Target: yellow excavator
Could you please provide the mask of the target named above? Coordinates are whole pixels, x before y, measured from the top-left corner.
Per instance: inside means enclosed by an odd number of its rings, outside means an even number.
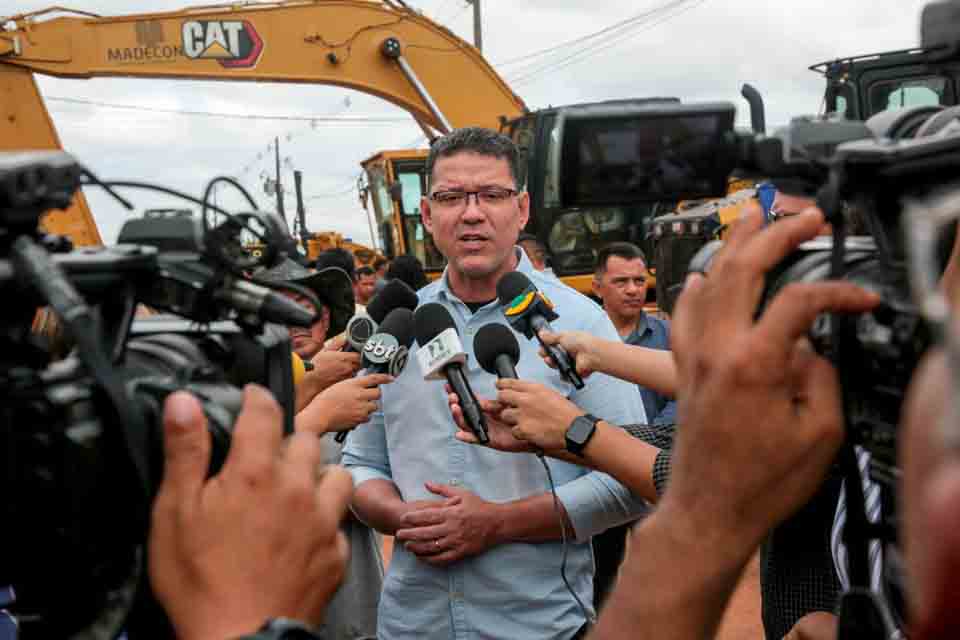
[[[0,149],[60,149],[60,140],[35,84],[34,73],[79,79],[110,76],[313,83],[342,86],[378,96],[408,111],[429,139],[458,127],[476,125],[503,130],[517,142],[522,152],[522,168],[532,200],[532,216],[525,230],[539,237],[552,252],[554,270],[573,286],[588,292],[597,248],[613,240],[644,241],[644,225],[653,212],[648,208],[608,206],[587,210],[565,210],[559,206],[559,183],[555,164],[558,123],[571,110],[625,106],[643,101],[626,100],[598,105],[575,105],[531,112],[474,47],[398,0],[289,0],[285,2],[199,6],[171,12],[108,17],[59,8],[0,18]],[[424,151],[383,152],[365,162],[364,200],[373,207],[380,248],[388,257],[413,252],[434,272],[442,268],[442,259],[419,221],[419,199],[426,186]],[[100,243],[99,235],[82,194],[68,211],[49,214],[44,223],[48,231],[69,235],[77,245]]]
[[[260,4],[208,5],[169,12],[107,17],[59,7],[0,19],[0,150],[62,148],[56,129],[40,95],[33,74],[73,78],[88,78],[109,76],[312,83],[343,86],[380,97],[406,110],[428,132],[475,124],[498,127],[500,116],[514,117],[524,110],[520,101],[472,46],[400,2],[372,0],[302,0]],[[67,211],[50,213],[43,222],[47,231],[67,235],[78,245],[101,244],[101,238],[82,193]],[[311,245],[340,244],[334,234],[317,234]],[[462,86],[477,87],[476,92],[466,96]]]

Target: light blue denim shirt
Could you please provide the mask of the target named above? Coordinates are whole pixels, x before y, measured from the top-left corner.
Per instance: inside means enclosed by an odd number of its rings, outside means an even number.
[[[384,585],[379,611],[378,638],[386,639],[457,640],[571,638],[586,620],[564,585],[560,573],[562,546],[558,543],[508,543],[444,568],[432,567],[400,547],[395,547]],[[382,388],[381,410],[351,433],[343,453],[343,463],[351,471],[357,486],[371,479],[385,479],[394,482],[404,500],[440,499],[423,486],[428,481],[462,487],[488,501],[505,502],[542,494],[550,490],[546,472],[536,455],[499,452],[457,441],[442,381],[424,381],[412,353],[407,368],[395,382]],[[559,495],[577,534],[570,544],[566,575],[582,601],[591,609],[594,565],[589,539],[598,532],[641,516],[647,504],[608,475],[548,458]],[[520,378],[539,382],[557,390],[588,412],[615,424],[645,423],[645,413],[636,385],[596,373],[590,376],[584,389],[577,391],[539,358],[537,343],[517,334],[522,353],[517,369]],[[465,371],[477,397],[494,398],[496,378],[479,367],[473,353],[473,339],[480,327],[492,322],[506,323],[496,300],[472,314],[447,286],[447,274],[419,292],[420,303],[440,302],[452,313],[469,359]],[[519,269],[553,302],[560,318],[552,323],[555,330],[583,330],[613,341],[620,338],[604,311],[592,301],[557,280],[538,273],[520,250]]]

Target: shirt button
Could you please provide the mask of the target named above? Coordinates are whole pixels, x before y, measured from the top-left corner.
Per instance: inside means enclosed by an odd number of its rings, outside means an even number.
[[[467,327],[466,331],[467,335],[472,335],[475,333],[475,329],[472,327]]]

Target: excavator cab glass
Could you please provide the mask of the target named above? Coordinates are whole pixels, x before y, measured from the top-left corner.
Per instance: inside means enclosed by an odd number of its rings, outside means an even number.
[[[560,182],[553,168],[560,165],[556,160],[560,150],[557,109],[543,111],[514,123],[511,134],[527,160],[528,174],[528,188],[532,201],[532,215],[527,230],[541,238],[549,249],[554,271],[560,275],[584,275],[593,273],[598,252],[605,245],[615,241],[630,241],[648,250],[644,226],[653,216],[657,205],[609,205],[578,208],[563,208],[560,204]],[[531,141],[538,141],[544,153],[534,153]]]
[[[424,228],[421,217],[421,201],[427,187],[423,161],[411,161],[407,162],[397,161],[394,165],[394,173],[397,183],[401,185],[398,196],[395,200],[398,204],[406,253],[417,257],[428,271],[442,270],[445,264],[444,259],[434,242],[429,232]]]

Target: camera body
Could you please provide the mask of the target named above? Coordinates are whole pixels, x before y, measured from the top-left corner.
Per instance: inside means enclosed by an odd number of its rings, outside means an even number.
[[[185,389],[200,399],[212,443],[211,474],[219,470],[229,450],[231,430],[242,405],[242,385],[255,382],[271,390],[284,411],[286,433],[292,432],[294,399],[291,346],[286,324],[310,324],[313,315],[243,275],[250,264],[240,241],[252,222],[271,247],[287,246],[274,215],[257,212],[228,217],[216,225],[179,212],[164,212],[129,221],[121,232],[119,246],[68,250],[68,244],[40,233],[37,226],[44,210],[67,207],[85,172],[69,155],[52,151],[0,155],[0,290],[10,310],[0,322],[0,387],[5,400],[0,411],[0,483],[8,490],[3,505],[2,547],[8,551],[0,565],[0,584],[12,584],[18,597],[12,611],[20,617],[23,637],[65,637],[84,632],[110,638],[122,627],[154,633],[166,623],[150,596],[145,574],[145,548],[152,501],[163,473],[162,406],[169,393]],[[40,307],[49,307],[63,331],[52,339],[66,343],[67,357],[56,358],[52,346],[30,329]],[[172,315],[142,314],[145,305]],[[263,255],[285,256],[282,248]],[[131,609],[142,615],[128,619]]]

